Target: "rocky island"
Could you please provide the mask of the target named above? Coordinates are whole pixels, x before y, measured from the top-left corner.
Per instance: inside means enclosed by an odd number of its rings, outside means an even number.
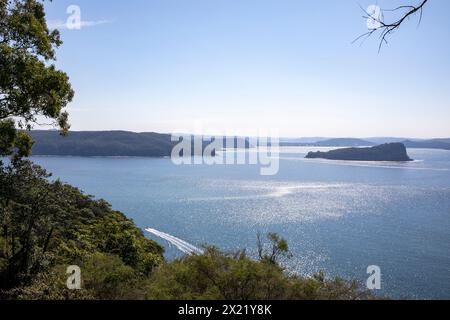
[[[306,158],[309,159],[320,159],[337,160],[360,161],[399,161],[404,162],[413,160],[408,155],[405,145],[402,143],[390,143],[367,148],[349,148],[332,150],[328,152],[309,152]]]

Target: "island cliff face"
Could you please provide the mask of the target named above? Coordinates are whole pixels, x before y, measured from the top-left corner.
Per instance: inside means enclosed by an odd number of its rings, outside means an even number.
[[[360,161],[412,161],[412,159],[408,156],[406,148],[403,143],[391,143],[372,147],[370,148],[350,148],[333,150],[328,152],[311,152],[305,157],[309,159],[314,159],[321,158],[319,159],[337,160]]]

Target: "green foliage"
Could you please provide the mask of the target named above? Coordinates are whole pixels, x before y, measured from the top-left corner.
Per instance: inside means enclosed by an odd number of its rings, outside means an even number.
[[[16,139],[16,135],[15,124],[13,120],[8,119],[4,121],[0,121],[0,155],[11,154],[15,139]]]
[[[62,266],[57,266],[48,271],[37,274],[30,285],[26,286],[19,286],[14,288],[3,294],[4,298],[8,299],[23,300],[92,300],[96,298],[94,293],[89,290],[69,290],[66,285],[67,276],[66,273],[66,269]]]
[[[80,266],[83,272],[83,290],[90,292],[94,295],[96,299],[139,299],[143,294],[139,288],[142,277],[137,277],[135,269],[125,263],[116,255],[109,255],[102,253],[96,253],[83,260]]]
[[[69,290],[66,285],[67,278],[66,269],[67,265],[58,265],[52,268],[48,271],[37,274],[33,279],[29,285],[13,289],[8,292],[10,298],[32,300],[76,300],[97,299],[101,300],[122,299],[138,299],[144,296],[144,289],[139,287],[141,282],[141,278],[137,276],[135,270],[131,267],[125,264],[118,256],[95,252],[96,253],[86,255],[79,263],[81,270],[82,290]]]
[[[258,239],[257,245],[258,247],[258,254],[260,259],[269,263],[273,264],[277,264],[279,259],[284,257],[285,258],[289,258],[292,256],[289,252],[289,247],[287,241],[279,236],[278,234],[272,233],[267,233],[267,239],[269,242],[269,248],[267,248],[262,241],[260,233],[257,237]]]
[[[160,262],[159,258],[163,252],[162,248],[155,243],[143,237],[142,232],[135,227],[134,223],[118,212],[114,212],[106,217],[99,223],[93,224],[92,233],[94,237],[93,241],[98,249],[98,250],[119,256],[126,264],[131,266],[140,272],[144,275],[149,275],[154,267]]]
[[[62,133],[67,133],[69,128],[68,114],[62,110],[73,98],[74,94],[67,75],[59,70],[51,63],[55,58],[55,49],[62,44],[58,30],[49,31],[46,21],[43,2],[36,0],[0,0],[0,137],[0,155],[9,155],[17,151],[16,155],[19,157],[28,155],[31,150],[31,139],[23,132],[15,132],[14,128],[16,124],[23,129],[30,129],[39,116],[55,120],[55,124],[61,128]]]
[[[144,237],[143,232],[121,213],[112,210],[106,201],[97,201],[83,194],[77,189],[58,181],[54,182],[48,181],[49,174],[43,169],[30,162],[16,159],[8,166],[2,166],[0,172],[0,225],[2,229],[0,236],[0,291],[28,287],[33,292],[46,292],[45,279],[52,276],[58,266],[78,265],[85,267],[84,273],[87,285],[92,283],[92,291],[88,294],[98,298],[112,298],[117,292],[110,288],[123,286],[128,282],[116,280],[131,278],[135,281],[149,275],[155,267],[163,261],[163,249],[156,243]],[[101,282],[107,289],[101,290]],[[67,277],[64,272],[61,277]],[[105,273],[101,276],[103,268]]]
[[[221,252],[215,248],[207,248],[205,254],[189,256],[160,266],[152,276],[147,285],[147,299],[178,300],[200,300],[204,299],[223,300],[307,300],[330,299],[373,299],[371,295],[362,289],[357,283],[340,279],[328,280],[322,274],[309,278],[287,275],[279,265],[266,259],[255,261],[246,256],[245,252],[240,252],[236,254],[229,254]]]

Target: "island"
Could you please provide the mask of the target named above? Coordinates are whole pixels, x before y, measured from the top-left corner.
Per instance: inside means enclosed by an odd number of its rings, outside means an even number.
[[[392,161],[401,162],[412,161],[412,159],[408,156],[406,148],[403,143],[389,143],[368,148],[348,148],[332,150],[328,152],[309,152],[306,157],[308,159],[321,159],[336,160],[359,161]]]

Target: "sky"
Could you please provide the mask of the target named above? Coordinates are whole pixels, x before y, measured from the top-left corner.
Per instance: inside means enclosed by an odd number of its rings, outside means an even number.
[[[387,136],[425,138],[450,137],[450,23],[448,16],[450,0],[431,0],[425,9],[421,25],[414,17],[389,39],[389,43],[378,52],[379,39],[373,36],[364,42],[352,43],[354,39],[368,31],[363,9],[374,3],[387,10],[403,4],[418,3],[420,0],[317,0],[131,0],[59,0],[46,3],[48,24],[60,29],[64,43],[57,51],[57,67],[68,73],[77,96],[68,108],[73,130],[126,130],[138,132],[189,132],[215,134],[233,133],[247,135],[270,130],[284,137],[316,136],[337,137],[360,137]],[[70,30],[63,26],[68,17],[67,8],[75,4],[81,9],[82,29]]]

